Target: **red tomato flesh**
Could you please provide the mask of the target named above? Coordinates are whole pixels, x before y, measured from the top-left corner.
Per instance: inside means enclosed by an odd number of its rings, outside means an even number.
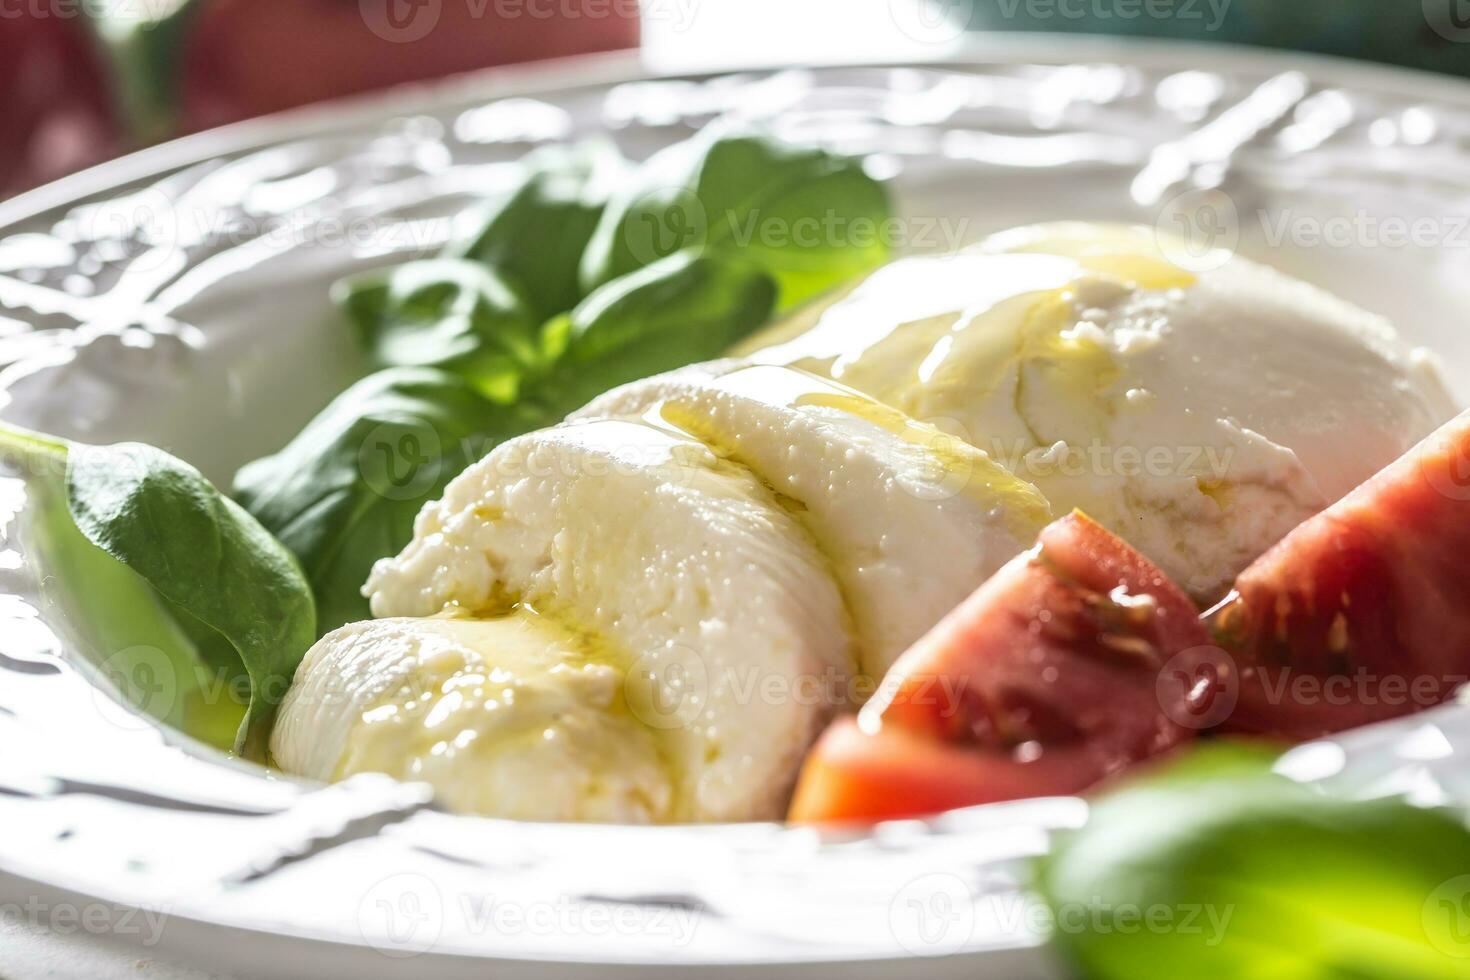
[[[1470,414],[1465,412],[1333,506],[1301,525],[1239,576],[1233,595],[1207,616],[1217,640],[1241,665],[1239,702],[1225,729],[1303,740],[1423,710],[1448,699],[1470,674]]]
[[[921,816],[986,802],[1071,794],[1083,791],[1098,781],[1099,760],[1084,746],[1051,749],[1030,762],[1020,763],[1012,754],[998,751],[977,752],[971,747],[930,738],[890,725],[871,735],[862,732],[856,719],[848,716],[835,722],[823,735],[806,763],[791,808],[790,819],[799,822],[872,822]]]
[[[1075,513],[1048,526],[1035,549],[1009,563],[900,658],[858,721],[841,720],[818,744],[805,766],[792,809],[792,820],[839,821],[918,816],[953,807],[1081,791],[1132,764],[1172,748],[1193,736],[1193,719],[1208,707],[1209,686],[1194,682],[1199,667],[1211,657],[1195,605],[1153,565],[1099,525]]]

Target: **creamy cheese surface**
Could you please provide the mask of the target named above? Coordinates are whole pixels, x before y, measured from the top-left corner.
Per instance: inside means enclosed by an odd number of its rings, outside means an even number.
[[[633,383],[603,398],[567,423],[507,442],[460,476],[418,518],[412,544],[375,568],[366,590],[378,620],[326,636],[306,659],[278,730],[277,759],[291,771],[325,777],[375,770],[431,782],[454,809],[492,815],[647,822],[779,819],[806,749],[832,715],[860,704],[897,656],[1006,561],[1029,546],[1052,514],[1041,492],[974,447],[853,389],[791,368],[722,362]]]
[[[1047,501],[1038,490],[971,445],[857,391],[800,370],[727,361],[703,365],[627,385],[592,402],[577,417],[640,417],[698,438],[723,458],[748,468],[771,490],[814,541],[828,562],[852,614],[860,666],[873,679],[881,678],[897,657],[1008,560],[1029,546],[1052,516]]]
[[[508,604],[524,604],[627,658],[625,696],[631,712],[656,738],[676,777],[669,820],[709,821],[779,818],[805,750],[831,716],[844,707],[854,664],[850,618],[823,555],[772,492],[742,466],[723,459],[694,437],[644,422],[600,419],[566,424],[508,441],[452,482],[442,499],[420,513],[413,542],[397,557],[378,563],[367,586],[373,610],[379,616],[430,616],[449,608],[469,616],[495,615]]]
[[[1198,274],[1174,264],[1153,229],[1062,223],[1005,232],[962,254],[901,260],[879,270],[849,291],[752,340],[741,352],[756,362],[797,366],[852,386],[916,418],[961,436],[1037,486],[1059,514],[1078,507],[1134,544],[1201,599],[1217,596],[1242,568],[1285,533],[1396,458],[1456,410],[1426,357],[1407,348],[1387,322],[1315,288],[1238,257]]]
[[[300,680],[285,700],[273,741],[274,757],[287,770],[329,781],[365,771],[433,784],[438,799],[451,810],[510,818],[652,823],[670,819],[674,785],[655,733],[633,716],[625,700],[626,662],[522,606],[490,620],[437,617],[384,619],[348,625],[323,638],[309,653]]]

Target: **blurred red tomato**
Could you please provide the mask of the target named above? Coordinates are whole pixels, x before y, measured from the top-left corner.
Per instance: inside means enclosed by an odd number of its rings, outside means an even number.
[[[204,5],[192,16],[184,37],[180,94],[184,128],[194,130],[325,99],[493,65],[637,46],[639,33],[636,0],[195,0]]]
[[[118,152],[121,142],[98,53],[78,9],[37,3],[0,5],[0,198],[98,161]]]

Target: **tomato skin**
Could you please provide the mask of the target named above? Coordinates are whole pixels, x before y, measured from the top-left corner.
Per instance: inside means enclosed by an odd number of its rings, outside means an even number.
[[[825,734],[806,761],[793,804],[792,819],[804,821],[856,821],[918,816],[960,806],[1081,792],[1137,763],[1187,742],[1196,733],[1195,716],[1208,713],[1210,690],[1192,682],[1200,667],[1214,655],[1194,604],[1154,566],[1100,526],[1075,513],[1045,528],[1036,549],[1011,561],[900,658],[858,721],[842,719]],[[1176,670],[1189,681],[1175,683]]]
[[[21,5],[0,18],[0,198],[104,159],[120,149],[121,139],[98,54],[80,16],[57,16],[31,5]]]
[[[1100,526],[1078,513],[1055,522],[1042,532],[1037,550],[1012,561],[903,655],[869,709],[885,721],[953,741],[1006,746],[1028,741],[1050,744],[1089,739],[1129,759],[1148,756],[1179,741],[1181,728],[1170,715],[1185,710],[1185,701],[1165,707],[1159,701],[1160,673],[1175,654],[1208,645],[1195,605],[1154,566]]]
[[[637,46],[640,29],[632,3],[614,0],[194,0],[203,5],[186,28],[179,90],[184,128],[196,130],[327,99],[495,65]]]
[[[1082,792],[1099,780],[1101,766],[1089,747],[1081,746],[1045,753],[1032,763],[1021,764],[1006,752],[979,752],[890,726],[872,735],[863,732],[853,717],[837,720],[821,737],[802,773],[789,813],[790,821],[804,823],[864,823],[921,817],[970,805]]]
[[[1233,595],[1208,615],[1214,634],[1242,667],[1240,700],[1225,729],[1304,740],[1423,710],[1450,698],[1470,674],[1470,414],[1457,417],[1350,494],[1292,532],[1240,575]]]

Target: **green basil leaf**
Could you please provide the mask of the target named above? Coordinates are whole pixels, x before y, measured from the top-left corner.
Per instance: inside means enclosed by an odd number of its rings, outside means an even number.
[[[250,694],[248,676],[243,685],[236,683],[245,669],[231,647],[228,661],[217,667],[205,661],[178,608],[170,604],[141,576],[93,544],[78,529],[68,508],[65,476],[67,448],[64,443],[25,439],[17,431],[0,428],[0,453],[26,480],[26,505],[12,530],[25,541],[44,608],[58,615],[67,626],[68,645],[89,662],[121,700],[139,711],[224,751],[234,747]]]
[[[525,300],[532,317],[538,324],[573,307],[583,296],[578,277],[582,257],[611,193],[627,166],[611,143],[591,142],[569,147],[549,147],[528,155],[522,162],[528,174],[509,195],[498,200],[481,219],[475,235],[449,248],[448,255],[469,259],[491,268],[515,286]]]
[[[547,405],[556,418],[580,407],[597,395],[619,385],[723,354],[730,346],[765,323],[772,311],[776,289],[770,277],[758,268],[689,251],[675,254],[599,288],[568,314],[546,325],[546,345],[560,356],[551,375],[530,395]]]
[[[538,343],[540,321],[534,318],[520,297],[500,276],[480,264],[464,260],[425,260],[340,282],[334,288],[335,299],[355,328],[359,341],[374,367],[436,367],[461,376],[495,401],[514,402],[524,378],[543,369]]]
[[[779,307],[784,311],[872,269],[889,257],[885,231],[892,209],[885,188],[865,172],[861,161],[815,148],[788,144],[762,134],[726,132],[711,128],[694,139],[669,147],[648,160],[609,204],[582,260],[583,288],[598,286],[678,251],[695,248],[714,254],[735,256],[768,272],[779,285]]]
[[[295,559],[252,516],[223,495],[193,467],[152,446],[128,443],[105,447],[73,447],[68,453],[66,480],[68,506],[77,528],[97,547],[138,574],[174,607],[229,641],[250,679],[252,698],[236,745],[242,752],[262,759],[276,705],[284,695],[305,652],[315,638],[315,611],[311,592]]]
[[[1210,980],[1245,977],[1347,978],[1362,980],[1438,980],[1464,976],[1470,952],[1470,836],[1462,816],[1391,800],[1360,802],[1335,799],[1270,773],[1259,761],[1241,760],[1224,747],[1200,751],[1180,765],[1098,801],[1085,828],[1061,839],[1052,854],[1039,863],[1037,885],[1050,905],[1054,942],[1090,980]]]
[[[424,504],[438,497],[448,481],[503,439],[539,424],[518,409],[490,402],[464,380],[439,370],[400,368],[371,374],[340,395],[279,452],[244,466],[235,477],[234,496],[301,561],[316,597],[318,635],[371,615],[361,591],[374,561],[398,553],[412,538],[413,520]]]

